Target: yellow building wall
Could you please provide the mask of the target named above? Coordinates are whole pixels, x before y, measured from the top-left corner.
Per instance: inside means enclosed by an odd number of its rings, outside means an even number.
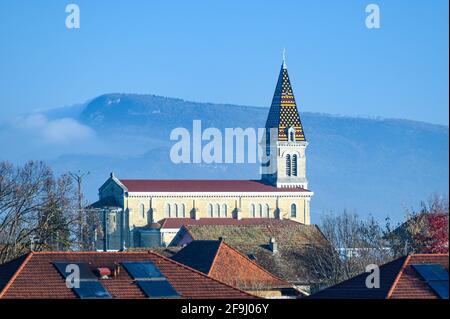
[[[222,211],[223,205],[227,206],[227,213],[226,218],[237,218],[236,213],[236,208],[240,208],[240,218],[252,218],[251,204],[255,205],[257,214],[259,205],[268,205],[269,218],[280,218],[276,212],[277,200],[280,213],[282,219],[292,219],[305,224],[310,224],[309,198],[305,197],[287,196],[219,196],[212,196],[131,196],[124,198],[124,207],[128,212],[130,226],[139,227],[145,226],[151,222],[151,216],[154,222],[156,222],[166,218],[165,205],[170,203],[173,208],[175,204],[180,206],[183,204],[186,218],[209,218],[208,206],[219,204]],[[291,216],[291,205],[296,204],[296,217]],[[174,212],[170,217],[184,217],[180,215],[176,216]],[[142,215],[141,204],[144,208]]]

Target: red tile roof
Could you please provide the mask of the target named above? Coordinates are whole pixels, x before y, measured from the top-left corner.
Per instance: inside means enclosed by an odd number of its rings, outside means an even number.
[[[441,264],[448,272],[449,266],[449,254],[413,254],[408,256],[402,257],[380,266],[380,288],[374,288],[370,289],[366,287],[365,283],[368,273],[363,273],[350,279],[336,285],[323,290],[309,297],[312,299],[440,299],[414,269],[411,265],[418,264]]]
[[[202,272],[212,277],[221,281],[240,288],[250,290],[254,289],[263,290],[270,290],[284,288],[291,288],[292,285],[272,274],[226,243],[221,240],[201,240],[192,242],[177,253],[171,258],[177,261]]]
[[[300,188],[278,188],[271,185],[265,184],[260,181],[254,180],[150,180],[128,179],[120,179],[120,182],[127,188],[129,192],[310,192],[309,190]]]
[[[184,298],[253,298],[253,296],[205,275],[195,270],[153,252],[34,252],[21,259],[19,263],[14,261],[0,266],[0,277],[7,276],[7,283],[0,291],[0,298],[76,298],[74,292],[67,287],[63,278],[53,265],[54,261],[86,262],[92,270],[101,267],[107,267],[111,269],[116,265],[126,261],[150,261],[154,263],[177,291]],[[101,282],[109,293],[115,298],[133,299],[146,297],[125,270],[121,267],[119,275],[111,279],[101,280]],[[10,276],[11,272],[15,274]]]
[[[437,299],[439,298],[422,278],[413,268],[411,265],[420,264],[441,264],[448,272],[449,268],[449,254],[414,254],[407,257],[386,298],[397,299]]]
[[[298,225],[299,223],[293,220],[286,219],[282,220],[271,218],[244,218],[239,220],[232,218],[202,218],[197,220],[192,218],[167,218],[158,222],[161,224],[161,228],[180,228],[184,225],[201,226],[212,226],[216,225],[225,226],[240,226],[272,224],[281,225]]]

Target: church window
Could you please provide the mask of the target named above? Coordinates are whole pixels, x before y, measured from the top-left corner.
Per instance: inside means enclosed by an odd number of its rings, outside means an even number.
[[[293,176],[297,176],[297,156],[295,153],[292,157],[292,174]]]
[[[213,217],[213,206],[214,205],[210,204],[208,206],[208,217]]]
[[[289,141],[291,142],[295,142],[295,128],[291,127],[288,131]]]
[[[258,217],[261,218],[262,216],[262,211],[263,210],[262,206],[263,208],[262,204],[259,204],[258,207]]]
[[[263,210],[262,217],[264,218],[268,218],[269,216],[269,208],[268,204],[264,204],[263,206]]]
[[[296,210],[296,204],[292,204],[291,207],[291,217],[294,217],[294,219],[297,215]]]
[[[220,215],[220,206],[221,205],[218,204],[214,205],[213,216],[214,217],[219,217]]]
[[[255,206],[256,205],[252,204],[251,203],[250,208],[251,217],[255,218],[256,217]]]
[[[180,204],[179,207],[179,212],[178,216],[179,215],[178,217],[183,218],[185,218],[185,206],[184,204]]]
[[[287,176],[291,176],[291,158],[289,154],[287,154],[286,157],[286,174]]]
[[[221,217],[227,217],[227,205],[225,204],[222,205],[221,213]]]

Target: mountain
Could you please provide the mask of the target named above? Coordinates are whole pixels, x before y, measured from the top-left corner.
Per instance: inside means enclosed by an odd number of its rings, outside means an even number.
[[[173,164],[169,156],[170,149],[176,141],[171,141],[169,137],[174,128],[185,128],[192,132],[193,120],[201,120],[202,129],[210,127],[218,128],[223,134],[225,128],[263,128],[269,108],[222,104],[200,103],[151,95],[121,94],[107,94],[95,98],[85,105],[78,105],[68,109],[41,113],[46,119],[45,131],[55,126],[62,128],[61,134],[67,139],[61,139],[58,134],[50,134],[49,143],[37,142],[33,144],[23,131],[13,138],[23,138],[20,157],[14,151],[5,158],[46,158],[58,172],[80,169],[91,173],[86,180],[85,190],[89,199],[96,200],[96,191],[112,170],[121,178],[198,178],[221,179],[246,179],[259,177],[259,164]],[[315,193],[312,204],[313,222],[317,222],[322,214],[331,212],[338,213],[344,209],[355,211],[364,216],[371,214],[382,220],[388,215],[395,221],[400,221],[403,217],[405,209],[415,206],[433,193],[448,194],[449,168],[449,131],[448,127],[406,120],[357,118],[305,112],[300,111],[305,133],[309,144],[307,151],[307,169],[310,187]],[[0,142],[11,135],[10,128],[0,125]],[[83,132],[79,137],[75,132]]]

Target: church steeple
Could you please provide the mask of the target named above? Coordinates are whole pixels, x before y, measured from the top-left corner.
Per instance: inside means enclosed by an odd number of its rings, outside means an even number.
[[[283,61],[279,75],[271,106],[266,124],[266,129],[274,128],[278,128],[278,141],[287,141],[289,137],[289,129],[294,130],[295,132],[295,141],[306,141],[297,107],[286,64],[285,55],[283,51]]]
[[[280,187],[294,187],[307,188],[306,169],[306,161],[305,150],[308,144],[306,140],[288,73],[285,56],[285,52],[283,52],[283,61],[265,127],[266,131],[266,154],[269,160],[262,165],[262,176],[265,181]]]

